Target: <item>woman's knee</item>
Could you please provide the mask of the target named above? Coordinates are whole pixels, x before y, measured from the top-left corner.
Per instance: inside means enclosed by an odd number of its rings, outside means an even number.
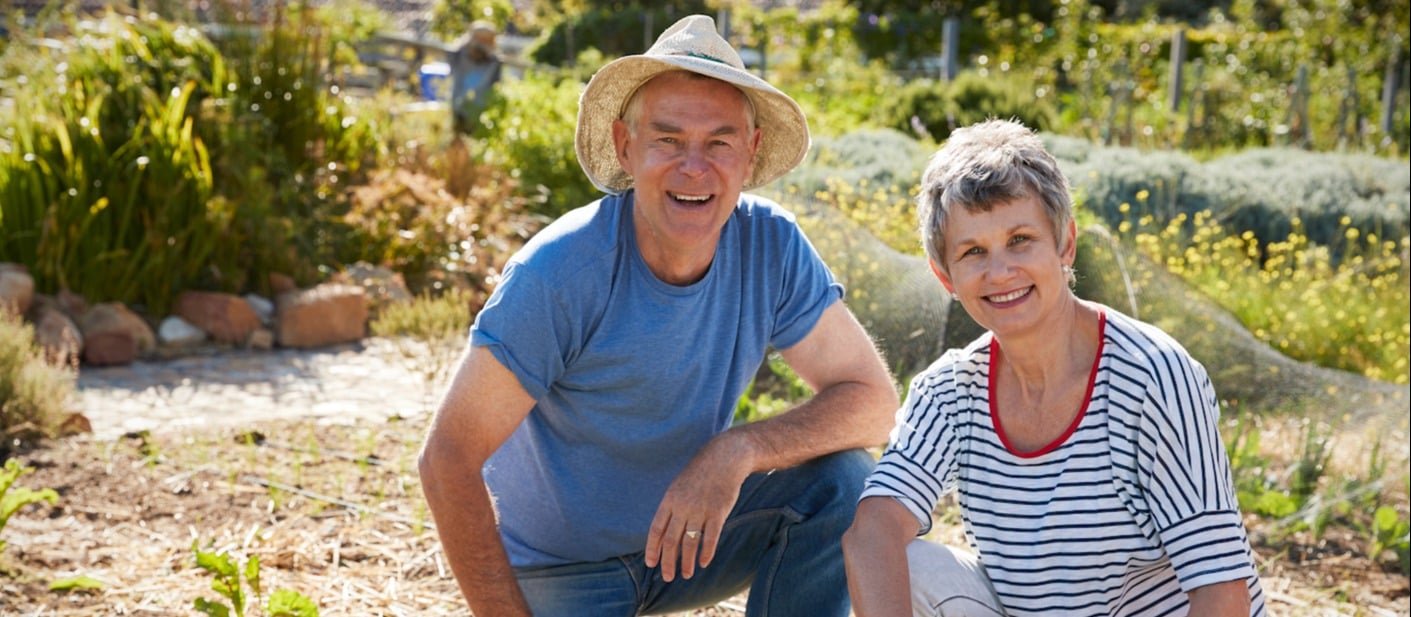
[[[975,556],[967,551],[917,538],[908,545],[907,550],[914,615],[918,617],[997,617],[1003,615],[1000,605],[982,565]]]

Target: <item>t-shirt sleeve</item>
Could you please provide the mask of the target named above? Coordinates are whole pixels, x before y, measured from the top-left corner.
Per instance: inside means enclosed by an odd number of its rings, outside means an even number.
[[[569,323],[560,301],[553,289],[531,270],[511,264],[499,284],[477,316],[470,332],[470,341],[473,346],[485,347],[507,368],[514,374],[525,391],[537,400],[547,394],[549,388],[563,373],[572,350]]]
[[[924,535],[930,531],[932,524],[931,514],[941,496],[955,489],[957,472],[957,435],[952,416],[956,407],[953,380],[936,380],[936,374],[926,370],[912,380],[905,402],[897,413],[897,421],[889,440],[889,445],[866,482],[860,498],[886,496],[895,498],[916,517],[921,526],[918,535]],[[941,372],[948,373],[949,367],[942,367]],[[941,393],[953,393],[948,396],[937,396]]]
[[[1183,352],[1172,351],[1153,357],[1153,377],[1143,411],[1138,453],[1139,481],[1146,496],[1159,533],[1182,587],[1186,592],[1207,585],[1255,576],[1228,461],[1218,430],[1219,405],[1205,368]]]
[[[842,297],[843,289],[801,230],[791,224],[787,227],[792,230],[783,243],[784,251],[777,265],[771,264],[767,267],[779,267],[783,275],[778,304],[775,311],[776,316],[769,343],[776,349],[786,349],[798,343],[810,333],[825,310]]]

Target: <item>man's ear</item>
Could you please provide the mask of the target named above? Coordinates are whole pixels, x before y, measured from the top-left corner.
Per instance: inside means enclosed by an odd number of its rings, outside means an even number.
[[[618,160],[619,164],[628,175],[632,176],[632,170],[629,164],[627,152],[627,147],[631,138],[631,133],[625,122],[621,119],[615,119],[612,124],[612,130],[615,154]]]
[[[951,278],[939,268],[935,262],[928,259],[927,262],[933,273],[941,283],[948,293],[954,294],[955,293]]]

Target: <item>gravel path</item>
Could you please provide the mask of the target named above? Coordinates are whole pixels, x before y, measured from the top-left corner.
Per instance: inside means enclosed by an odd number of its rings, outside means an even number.
[[[395,341],[371,338],[359,343],[309,350],[278,349],[269,351],[231,350],[208,350],[168,360],[142,361],[119,367],[82,367],[76,382],[80,410],[90,420],[96,439],[113,439],[132,431],[196,428],[274,419],[315,417],[332,422],[409,417],[429,412],[445,381],[441,379],[425,380],[417,361],[405,359]]]

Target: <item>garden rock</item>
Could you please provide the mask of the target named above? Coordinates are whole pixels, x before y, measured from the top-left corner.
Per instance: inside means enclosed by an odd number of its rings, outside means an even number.
[[[83,336],[83,361],[95,365],[123,365],[132,363],[137,357],[144,336],[154,343],[150,328],[143,332],[136,324],[142,321],[119,303],[101,303],[91,307],[78,321],[79,329]]]
[[[402,275],[387,268],[364,262],[357,262],[334,276],[330,282],[358,286],[364,290],[370,317],[375,318],[382,308],[393,302],[405,302],[413,299]]]
[[[29,309],[33,300],[34,290],[34,282],[32,277],[22,265],[10,263],[0,263],[0,309],[8,310],[17,315],[24,315]]]
[[[180,294],[172,313],[207,333],[215,341],[231,344],[242,344],[246,342],[253,331],[260,326],[260,321],[254,309],[241,297],[228,293],[188,291]]]
[[[34,340],[44,352],[46,359],[56,364],[67,366],[75,366],[79,363],[84,343],[83,336],[77,324],[59,308],[53,301],[46,303],[37,303],[31,313],[34,324]]]
[[[181,318],[176,316],[169,316],[162,321],[158,329],[158,337],[163,347],[182,348],[198,345],[206,340],[207,336],[205,332]]]
[[[274,313],[274,306],[273,302],[266,298],[254,293],[243,296],[244,300],[251,306],[258,318],[261,325],[268,326],[272,324]]]
[[[357,341],[364,337],[368,313],[364,290],[357,286],[326,283],[310,289],[293,291],[282,294],[276,299],[276,337],[279,345],[286,347],[307,348]]]
[[[267,351],[273,348],[275,340],[274,334],[270,329],[261,327],[252,332],[246,343],[247,348],[255,350]]]
[[[285,293],[298,290],[297,284],[292,277],[279,273],[270,273],[268,279],[271,291],[275,297]]]
[[[81,295],[66,289],[61,289],[54,297],[60,309],[71,318],[77,320],[88,310],[88,304],[85,298]]]

